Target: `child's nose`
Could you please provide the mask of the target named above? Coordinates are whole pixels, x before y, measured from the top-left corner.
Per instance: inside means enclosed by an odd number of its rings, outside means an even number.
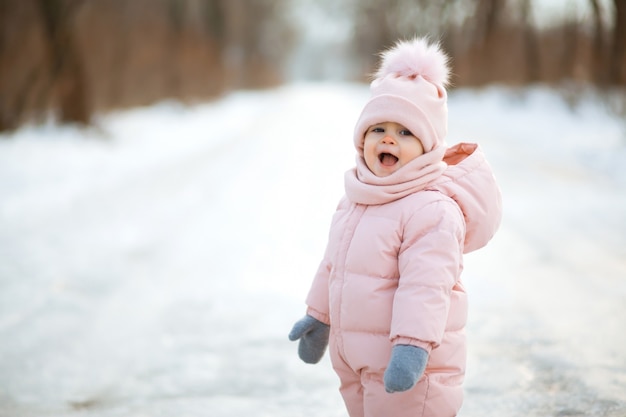
[[[390,135],[385,135],[382,140],[382,143],[389,144],[395,144],[395,139]]]

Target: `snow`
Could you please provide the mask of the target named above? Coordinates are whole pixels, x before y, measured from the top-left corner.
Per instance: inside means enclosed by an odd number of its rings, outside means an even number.
[[[330,219],[343,190],[343,172],[353,164],[352,127],[368,94],[366,86],[340,83],[293,84],[267,91],[240,91],[213,102],[187,107],[171,103],[99,116],[95,128],[29,126],[0,138],[0,417],[129,416],[346,416],[328,357],[316,366],[302,364],[286,334],[304,311],[303,300],[323,251]],[[450,93],[450,142],[479,141],[489,158],[503,190],[505,214],[501,230],[488,247],[466,257],[465,281],[470,293],[469,361],[463,417],[515,416],[622,416],[626,414],[626,334],[626,134],[624,121],[610,114],[592,94],[573,109],[557,94],[542,87],[516,91],[495,87],[482,90],[458,90]]]

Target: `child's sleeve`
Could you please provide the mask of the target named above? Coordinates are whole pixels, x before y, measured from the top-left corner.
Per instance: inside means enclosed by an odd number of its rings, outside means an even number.
[[[333,229],[336,225],[340,212],[346,209],[349,204],[345,196],[339,203],[336,211],[334,215],[329,233],[329,238],[323,258],[314,277],[313,282],[306,299],[307,309],[307,314],[326,324],[330,325],[329,310],[329,280],[332,269],[332,261],[335,251],[335,246],[333,243]]]
[[[462,214],[457,204],[450,199],[433,201],[415,212],[405,225],[403,232],[403,240],[400,248],[398,261],[400,276],[398,288],[394,298],[390,338],[396,344],[410,344],[424,347],[435,348],[441,343],[448,319],[450,307],[451,292],[457,281],[462,267],[462,258],[465,224]]]
[[[307,314],[324,323],[330,326],[329,311],[329,294],[328,283],[330,272],[330,265],[325,257],[321,263],[315,276],[313,282],[306,299],[307,309]]]

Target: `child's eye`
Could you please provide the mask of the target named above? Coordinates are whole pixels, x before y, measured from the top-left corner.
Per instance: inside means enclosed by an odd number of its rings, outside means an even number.
[[[412,132],[408,131],[410,130],[404,129],[400,131],[400,134],[404,136],[413,136]]]
[[[371,129],[372,132],[381,133],[385,132],[384,131],[384,128],[380,127],[375,127]]]

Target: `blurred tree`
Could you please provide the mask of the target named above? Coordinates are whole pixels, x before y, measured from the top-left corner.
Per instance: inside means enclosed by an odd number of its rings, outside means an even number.
[[[282,13],[288,0],[60,0],[0,0],[0,131],[17,128],[23,122],[52,116],[60,122],[89,123],[92,112],[124,107],[142,105],[169,98],[186,101],[212,97],[229,89],[275,85],[281,81],[283,67],[290,45],[290,25]]]
[[[605,46],[605,31],[603,15],[599,0],[590,0],[590,2],[593,18],[594,28],[592,44],[592,52],[591,73],[594,81],[600,85],[604,85],[609,81],[607,72]]]
[[[498,25],[501,21],[505,3],[505,0],[479,0],[474,13],[474,18],[475,20],[473,38],[475,43],[485,47],[494,36]]]
[[[618,85],[626,85],[626,0],[614,0],[615,15],[614,20],[612,54],[612,58],[610,66],[610,79],[613,84]]]
[[[185,101],[207,98],[231,89],[270,86],[283,81],[286,59],[293,45],[295,29],[286,12],[293,0],[0,0],[0,131],[15,128],[25,121],[53,116],[62,122],[88,123],[93,112],[146,104],[169,98]],[[313,54],[308,43],[298,50],[299,54],[316,55],[308,61],[312,65],[321,60],[349,60],[346,76],[360,77],[374,70],[378,52],[400,39],[426,35],[442,43],[452,58],[454,83],[460,85],[480,85],[496,82],[519,84],[534,82],[557,82],[566,79],[612,85],[626,85],[626,0],[593,0],[575,3],[589,8],[591,19],[569,16],[546,27],[535,23],[537,0],[397,0],[386,2],[375,0],[346,0],[342,2],[310,0],[330,9],[329,17],[352,27],[353,42],[347,46],[348,30],[326,50],[318,43]],[[323,13],[318,13],[317,19],[328,17]]]
[[[225,32],[225,28],[224,9],[221,1],[217,0],[204,0],[203,5],[203,19],[206,25],[209,35],[220,44],[224,44]]]
[[[258,0],[254,1],[242,0],[221,0],[218,9],[223,12],[224,20],[224,37],[222,58],[226,74],[225,82],[228,86],[247,87],[256,87],[279,81],[277,77],[276,68],[282,67],[290,46],[289,26],[286,22],[283,12],[287,0]]]
[[[542,64],[540,58],[538,41],[535,26],[532,20],[531,0],[521,0],[519,4],[521,11],[524,42],[524,53],[527,72],[526,77],[526,82],[533,83],[540,81],[541,67]]]
[[[84,124],[88,124],[91,116],[91,104],[82,59],[76,44],[76,33],[73,29],[74,19],[85,0],[37,0],[46,37],[50,62],[50,78],[49,89],[53,90],[53,100],[57,102],[58,117],[61,122],[72,122]]]
[[[109,84],[102,94],[101,102],[119,106],[124,105],[124,96],[125,66],[128,62],[131,51],[129,41],[132,22],[132,17],[126,0],[109,0],[102,4],[103,10],[98,11],[101,20],[110,21],[116,21],[115,28],[115,32],[109,35],[113,40],[110,41],[111,49],[111,56],[107,66]]]
[[[426,0],[398,0],[387,2],[382,2],[378,0],[353,0],[351,4],[352,14],[354,21],[354,35],[355,55],[361,59],[366,72],[375,67],[378,52],[393,45],[399,39],[406,39],[415,36],[429,36],[435,41],[441,41],[447,44],[446,32],[458,18],[457,13],[459,8],[464,8],[464,0],[444,0],[437,2]]]
[[[560,53],[560,57],[558,65],[560,72],[560,76],[565,78],[572,79],[575,77],[577,60],[579,53],[579,46],[580,42],[579,29],[580,23],[576,20],[572,18],[567,18],[562,25],[560,36],[563,46]]]
[[[48,63],[43,52],[44,46],[40,15],[35,3],[29,0],[0,0],[0,131],[16,129],[25,120],[38,117],[46,108],[48,99],[41,91],[49,89],[48,74]]]
[[[168,84],[167,89],[174,98],[182,98],[181,77],[181,72],[178,66],[180,62],[179,51],[180,53],[183,40],[183,35],[186,13],[186,9],[188,2],[177,0],[165,0],[166,4],[167,15],[169,22],[169,28],[170,36],[168,36],[168,52],[167,54],[169,58],[166,62]]]
[[[568,79],[599,84],[623,85],[626,81],[626,0],[613,0],[615,10],[609,11],[602,0],[590,0],[587,4],[590,10],[591,22],[564,12],[560,18],[553,16],[553,22],[535,22],[537,0],[448,0],[436,2],[424,0],[398,0],[391,2],[381,2],[374,0],[353,0],[355,28],[353,45],[364,61],[365,73],[375,67],[375,53],[399,39],[423,34],[441,40],[453,59],[453,81],[466,85],[480,85],[496,82],[519,84],[539,82],[557,82]],[[613,28],[606,24],[609,12],[614,20]],[[581,3],[570,1],[567,7]]]

